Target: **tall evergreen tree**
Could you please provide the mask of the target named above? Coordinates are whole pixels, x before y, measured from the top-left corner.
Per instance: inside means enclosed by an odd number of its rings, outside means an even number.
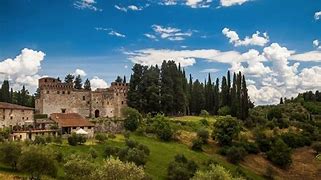
[[[123,81],[123,79],[119,76],[117,76],[116,80],[114,81],[118,83],[122,83]]]
[[[9,82],[8,80],[4,80],[1,87],[1,99],[0,101],[5,102],[10,102],[10,91]]]
[[[79,74],[75,79],[74,84],[74,88],[77,89],[82,89],[82,80]]]
[[[127,83],[125,74],[123,78],[123,83]]]
[[[248,96],[248,92],[246,82],[245,76],[243,74],[242,79],[242,99],[241,97],[242,104],[241,109],[242,107],[242,112],[241,119],[244,120],[248,117],[249,111],[249,101],[250,101]]]
[[[66,75],[65,80],[66,83],[73,83],[75,76],[71,74],[67,74],[69,75]]]
[[[214,88],[214,109],[213,107],[214,111],[214,114],[217,114],[218,112],[218,111],[220,104],[220,98],[219,83],[219,78],[217,78],[216,81]]]
[[[237,113],[236,117],[241,118],[241,97],[242,81],[242,76],[240,71],[237,76],[236,87],[236,100],[237,110],[236,115]]]
[[[203,110],[205,107],[205,99],[203,83],[202,85],[199,81],[200,80],[196,80],[193,84],[193,92],[192,90],[193,101],[191,103],[192,109],[193,111],[191,112],[195,115],[199,115],[202,109]]]
[[[192,94],[193,90],[193,81],[191,73],[189,76],[188,91],[188,114],[191,115],[192,115],[192,111],[193,113],[194,111],[192,107],[193,98]]]
[[[84,89],[90,91],[91,89],[91,84],[88,78],[87,78],[84,84]]]
[[[166,114],[170,114],[174,113],[174,95],[175,97],[174,90],[174,82],[172,76],[173,78],[173,70],[170,61],[166,62],[167,61],[163,61],[161,68],[161,103],[162,111]]]
[[[231,98],[231,114],[234,118],[235,117],[237,116],[238,104],[237,90],[237,78],[236,73],[234,73],[233,78],[233,82],[230,95],[232,96],[230,96]]]
[[[205,94],[206,106],[206,110],[209,112],[213,112],[214,102],[214,89],[213,84],[212,82],[210,72],[208,75],[208,80],[206,85]]]
[[[220,107],[227,106],[228,106],[229,91],[226,77],[224,76],[222,77],[221,92],[221,103]]]
[[[130,80],[128,93],[127,98],[127,105],[138,110],[141,112],[142,110],[141,101],[142,95],[139,91],[139,89],[143,75],[143,66],[139,64],[135,64],[132,69],[133,73],[131,76]]]
[[[227,94],[227,102],[228,106],[231,106],[231,82],[230,71],[228,71],[227,74],[227,87],[228,85],[227,89],[228,93]]]

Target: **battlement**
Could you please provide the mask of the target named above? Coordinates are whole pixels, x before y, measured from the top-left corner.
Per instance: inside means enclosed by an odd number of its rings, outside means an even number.
[[[39,79],[39,88],[42,89],[73,89],[73,84],[71,83],[63,83],[59,80],[55,78],[47,77]]]

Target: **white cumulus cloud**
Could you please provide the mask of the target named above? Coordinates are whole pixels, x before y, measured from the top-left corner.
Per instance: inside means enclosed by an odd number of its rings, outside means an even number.
[[[315,20],[319,20],[321,16],[321,11],[317,11],[319,12],[315,12],[314,17]]]
[[[101,11],[103,10],[95,6],[96,2],[95,0],[78,0],[77,2],[76,0],[74,4],[73,4],[75,8],[80,9],[89,9],[95,11]]]
[[[98,88],[107,88],[108,86],[106,81],[96,76],[94,76],[90,81],[91,86],[92,90],[96,90]]]
[[[223,34],[228,38],[230,43],[234,44],[234,46],[244,46],[253,45],[260,46],[264,46],[269,42],[269,38],[266,32],[262,34],[264,36],[260,36],[261,33],[258,31],[255,33],[250,37],[246,36],[244,40],[241,40],[236,32],[231,30],[227,28],[224,28],[222,31]]]
[[[192,36],[193,32],[189,30],[189,31],[184,32],[180,29],[172,27],[162,27],[164,26],[154,24],[153,26],[152,24],[152,28],[155,34],[155,35],[149,34],[145,34],[145,36],[150,38],[155,39],[157,34],[160,38],[165,39],[172,41],[180,41],[185,40],[186,37],[188,37]]]
[[[83,77],[87,75],[85,71],[81,69],[76,69],[74,73],[72,74],[76,76],[81,75],[79,76]]]
[[[241,5],[251,0],[220,0],[220,2],[221,6],[226,7],[237,5]]]

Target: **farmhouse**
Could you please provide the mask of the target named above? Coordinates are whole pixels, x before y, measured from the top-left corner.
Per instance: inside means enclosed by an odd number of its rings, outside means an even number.
[[[12,129],[17,127],[22,128],[28,123],[30,122],[32,123],[33,121],[34,109],[29,107],[21,106],[19,105],[2,102],[0,102],[0,128],[9,127]]]

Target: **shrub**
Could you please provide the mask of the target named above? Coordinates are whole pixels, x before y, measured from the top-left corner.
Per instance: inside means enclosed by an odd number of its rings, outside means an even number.
[[[321,151],[321,142],[315,142],[317,143],[312,144],[312,148],[315,152],[316,150],[316,153],[320,153]]]
[[[275,164],[283,168],[287,167],[292,163],[291,156],[291,150],[287,145],[287,144],[282,141],[282,139],[278,138],[273,144],[270,151],[268,152],[267,153],[268,159],[272,161]]]
[[[113,139],[117,138],[116,137],[115,134],[108,134],[108,138]]]
[[[4,164],[10,166],[11,166],[12,169],[16,169],[18,161],[21,155],[21,146],[15,143],[3,143],[0,149],[1,154],[0,157],[0,161]]]
[[[135,109],[128,107],[123,109],[123,116],[125,117],[124,124],[125,129],[130,131],[134,131],[138,128],[139,124],[140,123],[142,119],[142,115]]]
[[[264,177],[265,177],[270,180],[273,180],[276,173],[272,166],[268,166],[266,169],[265,174],[264,172]]]
[[[202,125],[207,126],[209,125],[209,123],[207,119],[201,119],[200,121]]]
[[[192,148],[191,146],[192,150],[197,151],[202,151],[203,140],[199,138],[197,138],[193,140],[192,143]]]
[[[45,137],[41,136],[35,136],[35,138],[33,142],[35,144],[46,144],[46,140]]]
[[[144,171],[142,167],[137,166],[133,163],[127,162],[123,162],[118,159],[111,157],[104,161],[103,164],[94,170],[93,174],[91,179],[103,179],[108,180],[112,179],[127,180],[141,180],[145,179],[146,176]]]
[[[231,110],[229,106],[226,106],[219,108],[218,113],[220,116],[224,116],[231,115]]]
[[[47,143],[51,143],[53,139],[52,136],[49,135],[45,137],[46,144]]]
[[[53,138],[53,142],[58,144],[62,144],[62,140],[61,136],[57,136]]]
[[[200,115],[202,117],[205,119],[206,119],[210,116],[209,115],[208,111],[204,110],[201,110]]]
[[[237,143],[237,146],[242,147],[246,150],[247,153],[251,154],[255,154],[259,153],[260,150],[257,144],[253,142],[242,141],[242,143],[241,141],[238,145]]]
[[[96,150],[92,147],[90,147],[89,152],[89,153],[93,159],[96,159],[98,157],[98,153],[97,150]]]
[[[95,139],[100,143],[103,143],[104,142],[108,139],[106,134],[102,133],[98,133],[95,135]]]
[[[223,167],[219,165],[215,165],[214,164],[210,165],[209,169],[204,171],[205,170],[201,170],[197,171],[195,175],[192,179],[193,180],[205,180],[209,179],[214,180],[241,180],[241,178],[234,178],[230,172]]]
[[[258,146],[260,150],[260,151],[265,152],[269,151],[271,148],[272,143],[271,139],[266,136],[263,132],[256,132],[255,135],[255,139],[256,143]]]
[[[108,158],[111,156],[116,156],[118,153],[120,149],[116,147],[113,147],[108,145],[108,146],[105,147],[104,154],[105,157]]]
[[[150,150],[149,149],[146,145],[140,144],[139,144],[137,148],[140,150],[144,151],[145,154],[148,155],[150,154]]]
[[[244,156],[246,156],[246,151],[243,147],[239,147],[233,146],[229,148],[226,155],[228,160],[229,161],[234,164],[238,164],[242,159],[243,161]]]
[[[62,152],[58,151],[56,152],[55,153],[55,157],[56,161],[60,163],[64,161],[64,156]]]
[[[306,145],[310,145],[311,143],[310,139],[306,137],[301,134],[297,134],[290,132],[286,132],[288,133],[283,133],[280,137],[289,147],[294,148],[302,147]]]
[[[214,124],[214,127],[212,135],[213,139],[217,140],[218,141],[220,145],[230,145],[232,142],[233,138],[237,137],[239,135],[240,131],[240,126],[237,120],[234,118],[230,116],[226,116],[226,117],[216,120]]]
[[[130,148],[134,148],[138,146],[138,142],[137,142],[134,140],[126,139],[125,141],[126,145]]]
[[[268,121],[269,120],[271,120],[275,118],[276,119],[281,119],[282,117],[282,110],[278,107],[275,107],[271,108],[267,114]]]
[[[154,130],[156,133],[159,139],[163,140],[164,141],[169,141],[172,137],[174,133],[166,117],[162,115],[157,115],[154,119],[153,126]]]
[[[204,144],[207,144],[209,136],[209,132],[208,131],[204,129],[201,129],[197,131],[197,135],[199,139],[200,138]]]
[[[126,154],[125,159],[126,161],[130,162],[134,162],[137,166],[144,165],[146,164],[147,160],[147,156],[144,151],[137,148],[129,148]]]
[[[184,155],[176,155],[175,157],[175,161],[170,162],[170,163],[167,170],[168,170],[168,179],[171,180],[188,180],[193,177],[198,167],[194,161],[189,160],[188,161]]]
[[[66,178],[72,180],[85,180],[93,178],[91,176],[94,169],[95,169],[93,164],[89,161],[86,159],[82,158],[78,156],[73,155],[64,165],[64,171],[66,175]]]
[[[75,146],[79,144],[83,144],[85,143],[87,139],[86,137],[82,135],[78,135],[74,133],[73,133],[67,138],[69,145]]]

